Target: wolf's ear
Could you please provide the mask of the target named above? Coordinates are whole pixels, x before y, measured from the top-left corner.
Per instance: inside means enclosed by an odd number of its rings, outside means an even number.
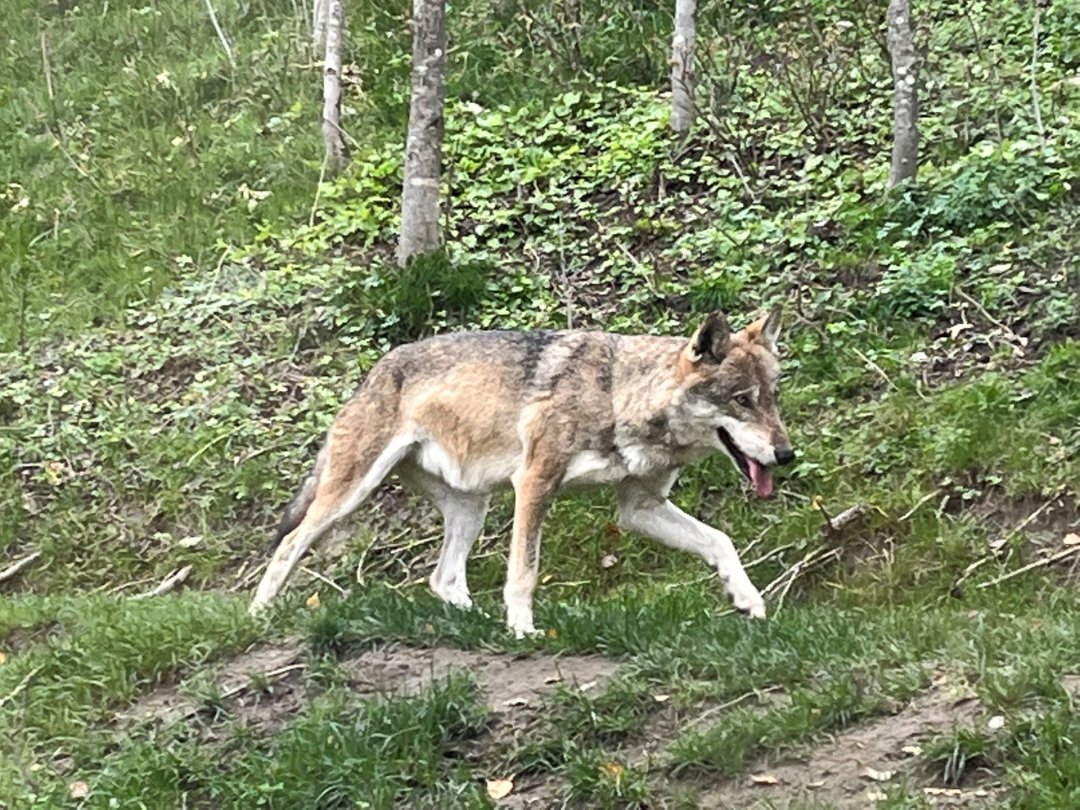
[[[767,316],[756,321],[747,326],[744,331],[748,339],[763,346],[775,356],[781,330],[783,314],[782,307],[776,306]]]
[[[730,340],[730,328],[724,315],[719,312],[712,312],[690,340],[688,351],[691,360],[696,363],[703,360],[707,362],[720,362],[727,353]]]

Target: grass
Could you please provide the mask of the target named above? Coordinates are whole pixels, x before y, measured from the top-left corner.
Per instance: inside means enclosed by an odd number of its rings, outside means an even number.
[[[1080,304],[1075,179],[1080,163],[1074,10],[1058,3],[1041,10],[1038,62],[1031,68],[1031,7],[922,6],[924,160],[918,187],[887,192],[888,68],[879,48],[877,12],[857,2],[702,7],[702,123],[685,143],[672,140],[666,118],[667,13],[626,3],[466,3],[454,8],[446,154],[446,251],[399,274],[393,262],[409,50],[401,9],[353,2],[345,125],[357,144],[347,173],[319,188],[318,72],[298,10],[259,2],[215,4],[236,53],[233,70],[198,4],[25,7],[3,46],[4,199],[0,259],[0,413],[0,550],[13,559],[37,549],[42,557],[9,583],[0,607],[0,799],[14,806],[59,806],[86,787],[90,806],[420,805],[487,806],[486,778],[541,782],[556,801],[606,807],[687,805],[763,761],[794,756],[936,688],[936,672],[972,687],[982,714],[1006,717],[1005,729],[947,728],[886,791],[889,806],[917,806],[923,785],[997,780],[1014,807],[1074,807],[1079,769],[1066,675],[1077,671],[1076,607],[1069,561],[997,580],[1062,549],[1080,498]],[[259,553],[335,410],[386,348],[452,328],[581,326],[687,335],[705,309],[721,306],[735,319],[786,299],[784,412],[801,460],[778,476],[777,498],[750,503],[729,463],[715,458],[683,473],[674,500],[734,536],[758,586],[774,583],[767,624],[741,621],[700,563],[618,531],[610,492],[560,498],[547,523],[537,617],[545,637],[519,643],[504,631],[500,604],[509,498],[498,498],[469,574],[479,609],[468,614],[440,605],[421,587],[442,534],[429,509],[397,497],[368,512],[340,556],[310,562],[349,593],[343,598],[303,571],[269,621],[255,623],[243,612]],[[481,649],[510,656],[596,654],[618,660],[618,674],[600,690],[556,689],[528,731],[505,743],[475,683],[457,677],[417,696],[371,701],[352,694],[340,664],[358,651],[390,644]],[[273,726],[244,726],[214,678],[215,666],[257,641],[302,636],[305,676],[287,687],[264,675],[249,688],[282,713]],[[156,687],[181,689],[204,710],[166,728],[125,723],[115,715]],[[159,599],[125,601],[189,563],[188,591]],[[836,535],[825,519],[859,503],[866,514]],[[662,743],[655,762],[631,755],[651,735]],[[1042,107],[1042,130],[1031,112],[1032,69]],[[786,588],[783,576],[802,560],[812,563]],[[295,689],[298,705],[274,703],[281,688]],[[364,584],[352,576],[363,553]]]

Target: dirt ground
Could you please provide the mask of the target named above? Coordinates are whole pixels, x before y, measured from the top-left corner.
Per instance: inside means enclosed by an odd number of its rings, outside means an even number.
[[[930,689],[888,715],[849,728],[795,755],[757,762],[743,778],[717,783],[665,783],[676,792],[696,791],[700,808],[872,808],[891,788],[903,784],[921,791],[932,807],[992,808],[1000,797],[1000,788],[991,780],[956,788],[940,787],[919,763],[920,745],[933,735],[957,726],[985,724],[989,718],[968,686],[939,674]],[[599,656],[506,655],[479,650],[466,651],[445,647],[419,648],[396,643],[383,649],[363,652],[339,662],[354,690],[361,695],[383,696],[416,694],[459,670],[472,673],[492,713],[488,732],[479,743],[478,753],[510,750],[539,719],[545,700],[559,687],[601,691],[619,666],[617,661]],[[171,685],[154,690],[117,718],[121,724],[162,724],[198,718],[201,731],[211,737],[231,733],[232,725],[219,722],[223,717],[263,734],[275,734],[303,709],[311,696],[304,678],[304,648],[296,642],[278,645],[258,644],[243,654],[211,668],[209,676],[181,689]],[[619,760],[664,772],[665,746],[687,726],[674,719],[669,707],[659,707],[641,734],[628,742]],[[519,810],[557,806],[562,787],[554,775],[491,774],[482,777],[514,779],[513,790],[498,805]],[[785,699],[781,693],[769,697],[769,701]],[[723,722],[722,713],[709,722]]]

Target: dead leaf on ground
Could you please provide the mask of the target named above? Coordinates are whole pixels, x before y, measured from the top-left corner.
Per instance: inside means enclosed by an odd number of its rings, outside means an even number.
[[[775,785],[780,784],[779,778],[772,774],[766,773],[762,773],[758,774],[750,774],[750,779],[753,784],[758,785]]]
[[[601,764],[601,771],[607,775],[617,779],[622,775],[624,768],[618,763],[613,761],[609,761]]]
[[[311,595],[306,601],[306,604],[308,607],[313,609],[319,607],[321,601],[318,593],[316,592]]]
[[[513,790],[514,785],[512,779],[488,779],[486,782],[486,791],[488,796],[492,799],[497,801],[509,795]]]
[[[80,780],[72,783],[68,785],[69,795],[72,799],[82,799],[87,797],[91,791],[87,782]]]
[[[877,782],[882,782],[889,781],[895,775],[895,771],[884,770],[880,770],[867,766],[863,772],[863,776]]]

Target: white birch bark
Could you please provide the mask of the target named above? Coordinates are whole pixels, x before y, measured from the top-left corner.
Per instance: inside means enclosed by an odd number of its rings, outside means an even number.
[[[672,71],[671,75],[672,105],[670,124],[674,131],[681,134],[689,130],[693,122],[695,114],[694,95],[696,80],[694,72],[695,24],[696,0],[676,0],[673,41],[672,46]]]
[[[346,162],[346,152],[341,121],[341,98],[342,44],[344,21],[343,0],[326,0],[324,75],[323,88],[323,134],[327,167],[330,174],[335,174],[343,168]]]
[[[411,98],[407,136],[402,199],[402,223],[397,259],[403,268],[413,256],[434,251],[439,247],[440,198],[439,191],[444,115],[446,55],[445,0],[413,0],[413,56]]]
[[[887,15],[887,40],[891,58],[894,87],[894,136],[888,186],[893,187],[905,181],[914,180],[918,167],[919,132],[918,127],[918,62],[914,44],[914,22],[911,15],[910,0],[890,0]]]
[[[313,0],[312,11],[312,33],[313,43],[316,48],[323,45],[325,38],[327,25],[329,0]]]

